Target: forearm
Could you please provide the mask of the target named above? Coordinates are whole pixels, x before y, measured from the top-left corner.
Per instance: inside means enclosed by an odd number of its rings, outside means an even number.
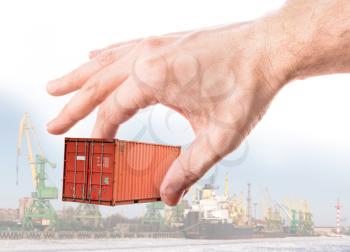
[[[294,79],[302,79],[313,76],[319,75],[350,72],[350,2],[347,0],[318,0],[312,1],[292,0],[287,2],[282,9],[257,21],[255,26],[256,32],[262,36],[261,40],[264,41],[264,47],[272,75],[279,79],[282,85]]]

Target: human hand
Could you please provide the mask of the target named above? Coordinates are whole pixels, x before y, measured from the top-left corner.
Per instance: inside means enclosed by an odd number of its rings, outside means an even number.
[[[159,103],[177,111],[189,121],[195,133],[196,137],[190,147],[182,153],[169,169],[160,188],[162,200],[169,205],[175,205],[181,197],[184,191],[205,174],[210,167],[238,146],[263,115],[272,99],[285,83],[294,78],[326,73],[335,69],[335,63],[341,69],[349,70],[348,58],[344,58],[344,64],[339,64],[339,57],[332,56],[336,46],[321,43],[317,44],[313,33],[309,31],[310,20],[316,20],[313,10],[315,4],[302,1],[289,1],[285,8],[275,14],[252,22],[196,31],[186,32],[132,41],[114,45],[91,53],[91,60],[69,74],[49,83],[47,89],[50,94],[56,96],[78,91],[55,119],[48,124],[48,131],[53,134],[61,134],[65,132],[99,106],[98,114],[92,135],[99,138],[114,138],[119,125],[134,115],[139,109]],[[323,10],[328,11],[335,3],[329,1],[327,6],[317,5]],[[332,48],[329,54],[318,48]],[[321,10],[318,16],[328,20]],[[293,27],[286,32],[285,27]],[[345,5],[345,1],[338,1]],[[342,42],[347,45],[347,40]]]
[[[69,74],[48,84],[48,92],[53,95],[63,95],[79,90],[56,118],[48,124],[48,132],[61,135],[99,106],[96,122],[92,136],[100,138],[114,138],[119,125],[127,120],[139,110],[153,104],[160,103],[177,111],[189,121],[197,137],[189,148],[173,163],[165,177],[160,188],[162,199],[169,205],[176,204],[184,191],[204,175],[209,168],[227,154],[236,148],[263,114],[272,98],[280,88],[279,83],[271,80],[271,75],[268,71],[263,53],[248,36],[248,24],[169,35],[138,40],[116,45],[91,53],[91,60]]]
[[[170,168],[163,181],[160,189],[162,198],[169,205],[176,204],[184,191],[204,175],[211,166],[237,147],[263,114],[271,100],[281,86],[267,67],[265,55],[261,47],[255,44],[255,39],[249,38],[250,24],[238,25],[145,39],[117,45],[92,53],[92,60],[65,76],[49,83],[48,92],[53,95],[62,95],[79,90],[56,118],[48,124],[48,132],[61,135],[99,106],[98,114],[92,137],[113,138],[119,125],[131,117],[140,109],[156,103],[161,103],[181,113],[190,123],[197,137],[189,148],[180,155]]]

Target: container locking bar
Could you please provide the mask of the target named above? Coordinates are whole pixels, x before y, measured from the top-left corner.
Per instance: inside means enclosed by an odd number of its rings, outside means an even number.
[[[89,188],[89,195],[88,199],[90,203],[91,202],[92,188],[92,182],[93,170],[92,172],[93,168],[93,164],[94,150],[94,142],[92,139],[91,146],[91,150],[89,158],[90,158],[90,171]]]
[[[78,154],[78,141],[75,141],[75,155],[74,168],[74,172],[73,187],[73,201],[77,200],[76,199],[76,174],[77,170],[76,172],[77,168],[77,158],[76,158]]]
[[[101,159],[100,166],[101,164],[100,173],[100,181],[99,190],[99,194],[98,198],[100,204],[101,202],[101,197],[102,183],[102,179],[103,173],[102,175],[103,169],[104,153],[104,143],[102,140],[101,145]]]

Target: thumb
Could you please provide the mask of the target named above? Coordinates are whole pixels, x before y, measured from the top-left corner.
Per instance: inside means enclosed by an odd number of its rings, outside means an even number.
[[[221,142],[222,137],[218,138],[213,132],[209,133],[198,135],[194,141],[186,151],[182,152],[178,158],[174,161],[164,178],[160,188],[161,199],[167,204],[171,206],[176,205],[186,190],[196,182],[218,161],[226,154]]]

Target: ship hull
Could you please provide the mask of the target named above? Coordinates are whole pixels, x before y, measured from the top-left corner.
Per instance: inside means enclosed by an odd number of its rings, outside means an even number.
[[[202,222],[192,227],[185,228],[184,235],[186,238],[195,239],[237,239],[250,238],[254,237],[254,229],[251,227],[237,227],[230,223],[210,223]]]

